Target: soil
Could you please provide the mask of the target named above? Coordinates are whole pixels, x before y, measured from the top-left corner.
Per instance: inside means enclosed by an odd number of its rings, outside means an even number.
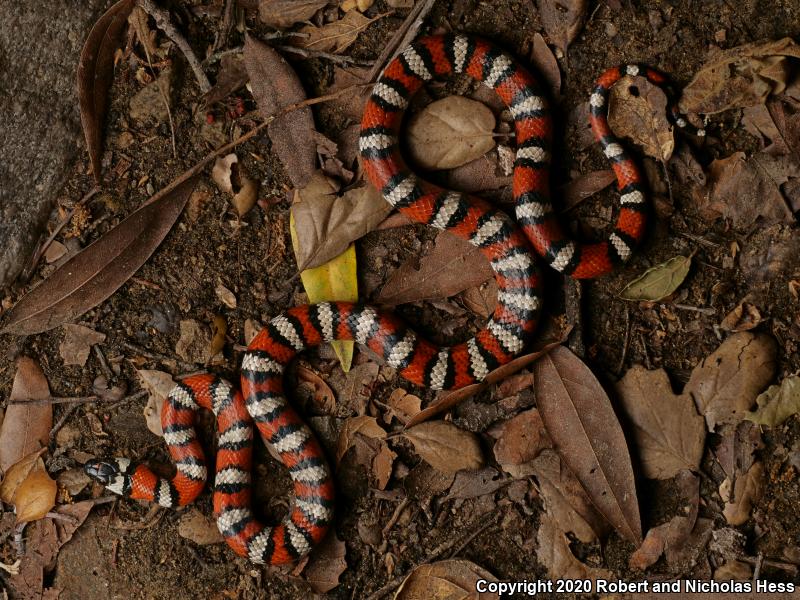
[[[248,171],[261,182],[261,203],[239,223],[229,203],[207,178],[200,184],[210,195],[194,219],[185,211],[163,243],[131,281],[78,321],[108,335],[101,348],[114,373],[112,384],[138,389],[134,367],[186,373],[175,352],[182,318],[208,323],[221,314],[229,324],[223,361],[211,368],[235,381],[246,319],[263,321],[304,300],[288,233],[289,180],[264,133],[236,150]],[[609,277],[582,285],[578,310],[568,310],[566,319],[580,324],[570,342],[604,382],[612,383],[634,363],[667,369],[679,389],[693,367],[720,344],[718,325],[746,294],[756,294],[764,320],[760,328],[779,340],[779,378],[799,370],[797,304],[783,283],[755,282],[738,263],[726,260],[735,241],[745,253],[757,253],[777,237],[795,235],[788,227],[741,232],[701,219],[688,188],[671,176],[671,191],[643,250]],[[364,470],[346,459],[337,471],[336,537],[345,542],[347,568],[326,598],[364,598],[423,563],[435,548],[459,538],[448,551],[478,564],[502,580],[543,579],[547,571],[533,552],[542,504],[534,498],[522,503],[509,499],[506,488],[477,499],[443,501],[441,495],[447,484],[415,455],[411,446],[399,441],[391,445],[410,474],[386,487],[399,493],[374,494]],[[732,47],[752,41],[800,35],[800,0],[717,2],[623,0],[590,3],[588,22],[560,62],[563,80],[553,181],[556,186],[579,174],[607,167],[598,147],[583,151],[565,124],[567,115],[586,99],[595,77],[610,65],[642,61],[670,74],[679,87],[692,79],[712,46]],[[283,568],[258,568],[231,553],[224,544],[200,546],[177,534],[182,511],[163,511],[151,519],[148,506],[122,501],[96,508],[60,553],[48,584],[62,589],[60,598],[306,598],[312,595],[307,582]],[[134,60],[121,61],[117,69],[107,125],[104,190],[89,203],[84,224],[58,237],[69,247],[83,247],[97,238],[211,150],[197,83],[174,49],[169,56],[175,61],[172,104],[174,148],[169,123],[132,123],[128,104],[141,87],[136,74],[143,66]],[[800,544],[800,483],[779,452],[800,443],[800,423],[792,420],[765,433],[761,456],[771,483],[753,510],[760,516],[740,528],[748,537],[747,553],[782,560],[784,547]],[[78,466],[86,455],[129,456],[151,462],[168,462],[162,440],[146,430],[141,398],[109,410],[102,403],[84,404],[72,411],[65,425],[78,431],[75,441],[51,471]],[[533,34],[543,30],[534,2],[525,0],[438,0],[421,31],[455,30],[482,35],[527,62]],[[62,328],[31,337],[0,336],[0,396],[8,399],[18,355],[33,356],[41,363],[54,396],[88,396],[103,368],[94,354],[83,367],[64,366],[59,354]],[[429,246],[433,235],[423,227],[409,226],[370,233],[358,243],[359,277],[366,288],[376,290],[401,261]],[[618,290],[644,270],[674,256],[694,252],[696,261],[677,302],[688,309],[641,306],[619,300]],[[704,164],[733,152],[758,150],[758,142],[736,126],[737,116],[722,115],[708,125],[720,143],[694,149]],[[265,517],[279,517],[289,486],[287,477],[262,450],[257,500]],[[681,499],[670,485],[640,479],[639,494],[645,530],[666,520]],[[370,26],[347,52],[356,59],[374,60],[407,13],[399,8]],[[453,421],[462,428],[482,432],[505,413],[492,407],[488,391],[453,410]],[[633,546],[613,535],[603,548],[587,550],[597,563],[623,579],[642,579],[626,565]],[[311,97],[326,93],[333,81],[333,66],[324,59],[301,60],[287,54]],[[198,1],[174,8],[197,52],[214,40],[218,19],[189,11]],[[451,317],[435,303],[419,303],[399,311],[424,333],[441,335]],[[58,199],[63,210],[72,207],[93,186],[86,156],[74,163]],[[702,494],[701,513],[721,528],[725,525],[715,491],[723,476],[708,458]],[[352,122],[343,108],[333,105],[314,108],[317,129],[334,140]],[[575,304],[576,290],[549,275],[548,312],[556,317]],[[608,190],[582,205],[576,216],[592,225],[610,223],[605,208],[616,201]],[[404,495],[412,506],[389,531],[383,551],[364,541],[366,530],[385,527]],[[331,382],[342,381],[341,369],[328,348],[302,358]],[[345,414],[310,419],[331,456]],[[430,402],[432,392],[414,388],[384,369],[371,397],[381,399],[400,386]],[[236,120],[215,106],[215,127],[228,140],[251,127],[247,115]],[[224,307],[213,290],[220,281],[238,297],[236,309]],[[679,576],[708,578],[711,569],[702,554],[700,563]],[[453,331],[461,340],[482,323],[476,316]],[[774,581],[787,580],[786,573],[764,565],[762,575]],[[208,490],[194,506],[206,515],[212,512]],[[266,32],[251,13],[247,20],[255,37]],[[369,15],[391,11],[384,0],[376,1]],[[11,541],[6,542],[0,560],[13,563]],[[92,430],[89,414],[98,417],[106,434]],[[54,267],[42,264],[32,281],[45,277]],[[240,92],[248,112],[256,108],[247,92]],[[234,29],[228,45],[242,44],[242,34]],[[122,148],[121,140],[132,132],[134,142]],[[57,405],[54,421],[70,409]],[[725,42],[714,42],[719,30],[726,31]],[[98,493],[89,486],[77,499]],[[371,360],[357,352],[356,365]],[[658,563],[652,574],[667,573]],[[209,423],[204,438],[213,439]]]

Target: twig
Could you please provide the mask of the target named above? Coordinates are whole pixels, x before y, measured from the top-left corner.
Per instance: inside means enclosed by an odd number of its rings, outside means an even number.
[[[678,309],[696,312],[701,313],[707,315],[716,315],[716,310],[712,308],[708,307],[697,307],[689,305],[676,303],[672,305]]]
[[[41,258],[63,228],[68,224],[78,207],[82,206],[87,203],[90,199],[100,191],[99,187],[95,186],[76,203],[69,211],[62,221],[58,224],[45,242],[36,252],[31,260],[27,275],[30,276],[33,272]]]
[[[188,369],[195,369],[195,364],[184,362],[171,356],[148,350],[136,344],[127,341],[123,341],[122,346],[127,349],[141,354],[142,355],[153,360],[166,361],[174,362],[181,366],[181,368]]]
[[[144,397],[148,395],[148,392],[144,390],[140,391],[125,397],[104,409],[109,412],[124,404]]]
[[[177,153],[175,127],[170,104],[170,100],[153,68],[152,58],[150,55],[147,44],[142,44],[147,58],[147,62],[150,73],[154,80],[153,84],[157,87],[160,95],[167,111],[171,135],[171,141],[173,152],[173,158],[177,158]]]
[[[235,8],[236,0],[226,0],[222,23],[216,36],[211,51],[213,52],[224,46],[230,33],[232,22],[232,16]]]
[[[367,81],[372,82],[375,80],[385,64],[391,61],[399,53],[399,49],[405,47],[412,41],[423,22],[432,9],[436,0],[425,0],[417,3],[406,18],[403,23],[387,44],[367,76]]]
[[[372,61],[366,61],[350,57],[317,50],[301,48],[289,45],[274,46],[279,50],[296,54],[308,58],[319,58],[326,59],[338,64],[347,65],[353,65],[364,66],[373,65]]]
[[[59,420],[56,423],[51,430],[49,434],[49,438],[51,441],[55,439],[55,437],[58,432],[65,424],[70,417],[77,409],[79,405],[75,404],[66,409],[66,410]]]
[[[448,558],[452,558],[456,556],[478,536],[484,532],[489,528],[495,525],[496,518],[494,518],[489,520],[482,526],[476,530],[465,539],[463,543],[450,553]]]
[[[705,238],[691,234],[682,232],[677,233],[681,236],[711,248],[719,248],[720,244],[715,243],[705,239]]]
[[[186,39],[172,24],[169,12],[159,7],[151,0],[137,0],[137,5],[154,18],[156,24],[178,47],[184,55],[193,71],[203,94],[211,89],[211,85],[200,63]]]
[[[64,404],[81,404],[95,402],[102,399],[98,396],[94,395],[93,396],[75,397],[54,397],[43,399],[27,399],[11,400],[7,403],[10,405],[41,405]]]
[[[95,344],[92,348],[100,363],[102,369],[106,377],[109,381],[113,378],[113,374],[103,353],[99,345]]]
[[[625,336],[620,360],[616,371],[617,375],[621,374],[627,355],[628,350],[630,343],[631,323],[629,306],[626,302],[625,307]]]
[[[764,558],[763,554],[759,552],[756,558],[756,562],[755,562],[752,580],[754,585],[759,578],[762,565]]]

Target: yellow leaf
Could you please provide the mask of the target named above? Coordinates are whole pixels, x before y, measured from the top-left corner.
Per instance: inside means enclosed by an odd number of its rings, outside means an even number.
[[[315,303],[327,301],[339,301],[356,302],[358,298],[357,276],[355,246],[351,244],[344,252],[321,266],[302,271],[300,275],[310,303]],[[348,372],[351,366],[354,348],[354,341],[336,341],[331,343],[340,361],[343,371]],[[296,255],[300,254],[298,248],[299,244],[293,217],[290,212],[290,229],[292,244]]]

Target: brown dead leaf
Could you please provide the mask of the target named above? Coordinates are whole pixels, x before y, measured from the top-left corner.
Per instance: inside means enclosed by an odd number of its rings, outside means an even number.
[[[753,504],[759,500],[763,492],[765,483],[765,474],[762,462],[754,462],[745,474],[739,474],[734,483],[727,477],[720,486],[719,493],[725,504],[723,512],[727,522],[734,526],[742,525],[749,519]]]
[[[108,93],[113,80],[114,62],[114,54],[120,39],[120,35],[135,4],[135,0],[120,0],[113,5],[96,22],[89,33],[81,52],[77,73],[78,98],[80,110],[81,121],[95,181],[99,183],[101,179],[101,163],[103,127],[108,105]]]
[[[757,424],[773,427],[783,424],[786,420],[800,411],[800,376],[791,375],[784,378],[779,385],[773,385],[757,397],[756,401],[758,406],[756,410],[747,414],[745,418]]]
[[[593,580],[602,579],[608,580],[612,575],[611,571],[591,567],[577,559],[570,549],[570,540],[560,528],[551,515],[545,512],[542,516],[537,534],[537,559],[547,570],[549,578],[554,580],[561,579],[589,579]]]
[[[394,271],[375,299],[378,303],[391,306],[426,299],[436,299],[449,297],[472,286],[480,285],[494,276],[488,261],[476,248],[467,242],[447,232],[442,232],[437,235],[434,247],[430,253],[419,259],[419,269],[414,268],[418,257],[411,258]]]
[[[7,313],[3,333],[26,335],[42,332],[74,319],[109,297],[133,275],[150,256],[171,229],[194,188],[197,178],[193,177],[173,188],[166,188],[152,197],[124,220],[86,248],[68,260],[39,285],[27,294]]]
[[[276,114],[282,109],[306,99],[306,94],[296,73],[280,54],[267,45],[247,35],[244,47],[244,63],[249,76],[253,95],[262,117],[266,118]],[[310,108],[305,107],[281,115],[274,119],[267,127],[273,149],[283,164],[288,175],[295,187],[305,187],[313,175],[316,165],[316,144],[314,140],[314,122]]]
[[[237,154],[231,153],[226,156],[217,158],[211,172],[212,180],[222,192],[231,195],[230,200],[240,218],[253,208],[257,199],[259,186],[257,181],[250,178],[238,162]]]
[[[616,134],[632,141],[642,148],[645,154],[666,163],[672,155],[675,145],[672,127],[667,120],[667,98],[662,89],[641,77],[634,78],[626,76],[612,88],[609,101],[609,125]]]
[[[307,34],[307,37],[299,38],[293,38],[292,43],[301,47],[319,51],[327,51],[335,53],[341,53],[354,43],[360,32],[364,30],[373,22],[386,15],[379,15],[371,19],[366,17],[358,11],[349,11],[340,19],[319,27],[312,25],[307,25],[300,29],[301,33]]]
[[[767,223],[794,222],[792,211],[784,194],[785,185],[793,178],[800,177],[800,166],[792,156],[774,157],[764,153],[757,154],[748,159],[743,152],[736,152],[729,157],[714,160],[709,167],[707,186],[705,193],[709,209],[731,220],[736,228],[747,228],[761,216]]]
[[[624,435],[605,391],[586,365],[565,347],[558,346],[534,363],[534,388],[538,407],[546,429],[563,459],[581,483],[599,511],[625,539],[640,544],[642,536],[638,502],[630,457]]]
[[[562,531],[574,534],[578,539],[587,544],[604,539],[610,530],[608,523],[599,513],[577,479],[552,449],[544,449],[532,462],[533,470],[543,502],[546,511]]]
[[[43,461],[39,455],[41,453],[37,452],[33,454],[34,460],[29,463],[24,457],[21,462],[24,463],[25,476],[17,483],[10,503],[14,505],[17,523],[24,523],[41,519],[54,507],[57,489],[57,484],[48,474]],[[9,479],[16,479],[13,473],[16,467],[12,466],[9,470]]]
[[[181,515],[178,524],[178,532],[180,536],[193,542],[199,545],[207,545],[220,543],[224,542],[224,538],[220,532],[215,519],[206,515],[194,508],[190,508]]]
[[[713,114],[732,108],[742,108],[763,103],[770,94],[780,94],[785,90],[790,70],[789,57],[800,58],[800,47],[789,37],[778,40],[752,43],[721,51],[712,56],[683,90],[679,106],[682,112]]]
[[[652,479],[669,479],[684,469],[696,471],[699,466],[705,444],[705,428],[703,418],[697,414],[694,403],[688,395],[674,395],[666,373],[663,369],[650,371],[637,364],[630,369],[615,387],[619,399],[634,428],[634,434],[644,475]]]
[[[449,96],[431,103],[411,118],[407,130],[407,146],[413,160],[422,168],[433,170],[455,168],[477,159],[495,147],[493,132],[495,124],[495,117],[491,110],[482,103],[460,96]]]
[[[421,408],[421,399],[401,388],[394,390],[386,401],[388,408],[383,417],[384,422],[389,425],[393,418],[397,418],[403,424],[407,423],[410,418],[420,412]]]
[[[510,187],[513,178],[498,173],[498,160],[493,152],[482,156],[457,168],[432,174],[432,179],[447,189],[457,190],[467,193],[478,193],[483,192],[485,196],[498,197],[503,198],[504,189]]]
[[[526,477],[534,473],[535,469],[530,462],[545,448],[553,446],[545,430],[538,410],[534,408],[522,412],[501,424],[496,435],[497,440],[493,449],[495,459],[505,472],[516,478]]]
[[[669,565],[674,566],[679,556],[679,552],[694,529],[697,519],[700,498],[699,479],[686,469],[677,474],[676,480],[684,505],[680,514],[673,517],[668,521],[649,530],[642,544],[631,556],[629,563],[630,567],[637,570],[644,570],[655,563],[665,553]]]
[[[448,500],[472,498],[478,497],[492,493],[504,486],[509,484],[511,480],[505,477],[493,467],[485,467],[479,470],[460,471],[456,473],[454,480],[447,495],[443,500]]]
[[[470,432],[464,431],[451,423],[443,421],[430,421],[403,431],[402,435],[413,444],[416,452],[420,457],[437,470],[444,473],[454,473],[462,469],[477,469],[483,466],[485,462],[477,436]]]
[[[334,532],[325,538],[312,552],[303,573],[304,578],[315,592],[322,594],[326,593],[339,585],[339,576],[347,569],[346,554],[346,546],[344,541],[339,540]]]
[[[0,485],[0,500],[7,504],[13,504],[15,495],[17,490],[36,466],[37,462],[46,449],[42,448],[31,453],[21,458],[7,469],[3,473],[3,479]]]
[[[492,314],[496,307],[497,303],[498,288],[495,280],[491,279],[483,284],[471,287],[461,293],[459,297],[466,308],[484,318],[488,318]]]
[[[537,71],[543,78],[550,93],[550,97],[556,99],[560,96],[561,84],[561,75],[558,63],[555,56],[540,33],[534,33],[533,38],[531,60]]]
[[[742,420],[753,404],[757,395],[764,389],[774,376],[776,365],[776,342],[770,335],[743,332],[734,334],[726,340],[710,355],[694,368],[690,378],[684,389],[684,394],[690,395],[701,413],[705,415],[708,430],[713,432],[717,424],[737,423]]]
[[[51,397],[47,379],[36,361],[27,357],[22,357],[17,362],[17,368],[4,418],[0,427],[0,469],[3,473],[25,456],[37,451],[48,444],[53,414],[51,403],[28,403],[24,401],[47,400]]]
[[[312,388],[314,401],[315,414],[326,415],[333,415],[336,407],[336,399],[335,395],[330,387],[316,372],[301,365],[297,365],[296,370],[298,382],[307,385]]]
[[[210,90],[203,95],[203,103],[206,108],[225,99],[240,88],[244,87],[249,80],[248,74],[244,64],[243,56],[237,53],[235,54],[226,54],[222,56],[216,82]]]
[[[594,171],[581,175],[568,183],[562,188],[562,195],[564,210],[570,210],[582,202],[596,193],[607,187],[616,180],[613,170],[608,170]]]
[[[721,440],[714,452],[718,463],[728,478],[733,480],[741,473],[747,472],[753,464],[755,451],[764,447],[759,426],[750,421],[743,421],[735,425],[725,425],[721,431]]]
[[[370,361],[358,365],[352,368],[345,376],[344,386],[339,391],[339,405],[353,414],[362,415],[366,413],[366,409],[372,394],[372,390],[378,376],[380,367],[375,363]]]
[[[233,292],[219,281],[215,287],[215,293],[218,299],[226,306],[231,309],[235,309],[237,306],[237,298]]]
[[[67,254],[68,250],[66,246],[58,241],[54,240],[47,248],[44,254],[45,261],[49,264],[56,262]]]
[[[786,127],[783,105],[779,100],[769,99],[766,104],[760,104],[744,108],[742,115],[742,123],[747,131],[761,142],[761,147],[765,153],[773,155],[784,155],[790,152],[787,142],[777,125],[772,113],[777,113],[776,115],[782,122],[783,128]]]
[[[328,0],[259,0],[258,4],[259,16],[260,20],[267,25],[280,29],[288,28],[296,23],[309,20],[322,8],[328,4]]]
[[[176,384],[169,373],[155,370],[137,370],[136,372],[144,388],[148,391],[149,397],[143,412],[148,429],[155,434],[159,436],[163,436],[163,430],[161,424],[161,414],[164,403],[170,391],[174,388]]]
[[[295,191],[295,201],[291,209],[299,243],[298,268],[302,270],[322,265],[344,252],[350,244],[372,230],[383,221],[392,209],[391,205],[384,200],[380,192],[370,185],[350,189],[341,196],[337,195],[338,185],[320,171],[316,171],[306,187]]]
[[[571,42],[575,39],[582,28],[586,19],[588,6],[586,0],[536,0],[543,26],[551,42],[564,53]]]
[[[476,591],[477,581],[494,582],[498,581],[492,574],[474,563],[463,559],[452,559],[418,566],[409,574],[395,593],[394,600],[447,600],[451,599],[500,600],[498,593],[481,592]]]
[[[336,454],[336,460],[338,464],[350,448],[354,446],[356,434],[360,434],[372,439],[384,439],[386,436],[386,432],[378,423],[376,417],[366,416],[357,416],[346,420],[339,435]]]
[[[762,319],[760,312],[756,306],[748,302],[743,301],[734,308],[723,320],[720,324],[720,328],[726,331],[735,332],[747,331],[753,329],[761,323]]]
[[[59,353],[64,362],[65,366],[71,365],[84,366],[88,358],[90,352],[93,345],[102,343],[106,338],[105,334],[100,333],[82,325],[74,324],[64,324],[64,338],[59,347]]]

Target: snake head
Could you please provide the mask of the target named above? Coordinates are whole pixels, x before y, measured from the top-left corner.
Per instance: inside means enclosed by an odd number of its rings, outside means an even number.
[[[94,459],[87,461],[84,465],[84,471],[90,478],[102,484],[114,492],[122,494],[125,487],[125,481],[130,478],[128,475],[131,465],[130,459],[118,458],[116,459]]]

